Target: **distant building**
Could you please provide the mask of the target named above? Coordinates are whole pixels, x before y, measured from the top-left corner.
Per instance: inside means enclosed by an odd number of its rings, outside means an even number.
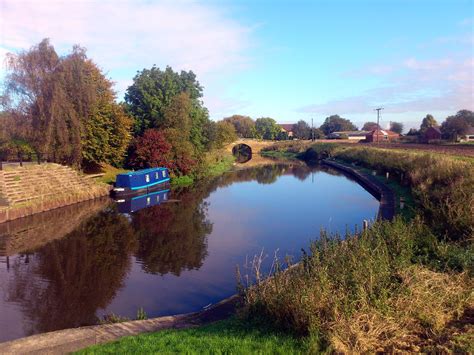
[[[282,132],[286,132],[288,135],[288,137],[293,137],[293,128],[294,124],[278,124],[280,127]]]
[[[428,142],[432,140],[440,140],[442,136],[442,134],[439,128],[437,127],[431,127],[427,128],[423,135],[422,139],[424,142]]]
[[[465,141],[474,141],[474,127],[472,126],[470,126],[470,127],[462,140]]]
[[[386,142],[395,140],[399,139],[400,135],[401,134],[388,130],[377,129],[370,132],[366,134],[366,141],[369,142]]]
[[[336,132],[333,132],[328,135],[327,138],[332,139],[343,139],[356,140],[358,141],[366,139],[366,135],[370,132],[366,131],[340,131]]]

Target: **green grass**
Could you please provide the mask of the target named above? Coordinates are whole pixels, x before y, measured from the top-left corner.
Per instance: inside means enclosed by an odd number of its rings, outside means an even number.
[[[252,353],[269,354],[294,354],[308,352],[306,341],[295,338],[288,335],[244,322],[236,318],[225,320],[200,327],[180,330],[166,330],[123,338],[118,341],[102,345],[97,345],[78,352],[79,354],[126,353],[181,353],[192,354],[196,353],[235,354],[248,354]]]
[[[285,159],[291,159],[289,160],[297,159],[298,153],[287,151],[282,151],[274,150],[272,151],[261,151],[260,155],[261,154],[264,157],[274,158]]]
[[[112,184],[115,182],[117,173],[118,174],[128,172],[129,170],[118,168],[108,165],[102,167],[102,171],[104,175],[98,179],[97,180],[97,181],[108,184]]]
[[[192,185],[194,183],[194,179],[193,177],[188,175],[183,175],[185,176],[173,177],[171,179],[171,186],[174,187],[184,187]]]

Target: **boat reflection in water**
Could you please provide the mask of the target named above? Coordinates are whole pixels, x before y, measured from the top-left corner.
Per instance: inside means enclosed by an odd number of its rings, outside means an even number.
[[[128,214],[149,207],[158,205],[164,202],[168,201],[170,189],[168,185],[165,189],[125,199],[123,198],[116,198],[115,200],[117,204],[119,212]]]

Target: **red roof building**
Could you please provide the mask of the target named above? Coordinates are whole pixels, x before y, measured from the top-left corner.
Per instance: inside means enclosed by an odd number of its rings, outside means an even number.
[[[293,128],[294,124],[278,124],[283,132],[287,132],[288,133],[288,137],[292,137],[293,135]]]
[[[429,142],[431,140],[440,140],[442,135],[442,134],[439,128],[437,127],[431,127],[427,128],[423,135],[423,139],[425,142]]]
[[[386,142],[395,140],[399,138],[401,136],[398,133],[388,130],[377,129],[370,132],[366,135],[366,141],[369,142]]]

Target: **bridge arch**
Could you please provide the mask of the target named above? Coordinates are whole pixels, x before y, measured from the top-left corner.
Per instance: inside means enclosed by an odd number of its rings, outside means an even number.
[[[235,145],[234,145],[232,149],[232,154],[236,157],[236,161],[240,163],[244,163],[252,159],[252,148],[250,145],[243,143],[239,143]]]

